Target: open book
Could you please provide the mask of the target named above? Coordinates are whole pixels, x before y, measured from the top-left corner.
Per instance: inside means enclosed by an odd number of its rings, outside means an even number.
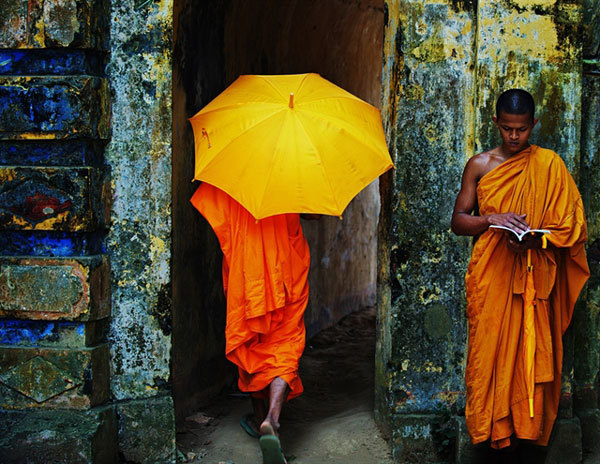
[[[490,228],[494,228],[507,230],[513,233],[517,236],[518,240],[521,241],[524,236],[530,233],[551,234],[551,231],[543,229],[528,229],[525,231],[521,233],[519,233],[512,229],[504,226],[496,225],[490,225]]]

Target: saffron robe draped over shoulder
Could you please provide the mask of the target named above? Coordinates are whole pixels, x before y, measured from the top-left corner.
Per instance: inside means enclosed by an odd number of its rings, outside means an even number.
[[[276,376],[284,379],[290,387],[289,399],[299,395],[304,390],[298,374],[298,363],[305,345],[305,331],[303,315],[308,301],[308,273],[310,261],[309,248],[302,231],[299,214],[283,214],[257,220],[240,204],[223,191],[204,182],[191,198],[191,202],[207,220],[216,234],[223,252],[223,284],[227,299],[226,348],[226,357],[238,366],[240,390],[248,392],[262,392]]]
[[[586,223],[580,194],[564,163],[555,152],[532,145],[482,176],[476,188],[480,215],[512,212],[525,215],[530,228],[550,230],[548,249],[532,249],[533,281],[535,288],[535,357],[534,418],[530,417],[523,354],[523,297],[526,281],[527,253],[517,254],[508,249],[504,231],[489,229],[480,236],[474,246],[466,277],[469,327],[469,343],[466,376],[467,395],[466,416],[468,429],[474,444],[490,439],[492,447],[501,448],[509,445],[511,435],[534,441],[541,445],[547,445],[557,413],[561,388],[562,336],[570,322],[576,300],[589,275],[584,246],[586,238]]]

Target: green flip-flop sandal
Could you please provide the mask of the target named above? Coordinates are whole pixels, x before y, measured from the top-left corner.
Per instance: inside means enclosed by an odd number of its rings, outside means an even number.
[[[251,418],[254,418],[254,414],[250,413],[240,418],[240,425],[244,430],[247,434],[253,438],[259,438],[259,433],[254,429],[251,427],[250,422]]]
[[[277,436],[273,435],[262,435],[259,440],[263,458],[263,464],[286,464],[286,460],[281,447],[280,442]]]

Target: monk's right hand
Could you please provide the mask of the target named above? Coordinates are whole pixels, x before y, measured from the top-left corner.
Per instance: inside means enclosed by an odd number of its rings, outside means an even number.
[[[515,213],[510,212],[508,213],[495,214],[487,216],[488,221],[489,225],[497,225],[506,227],[511,229],[519,233],[524,232],[529,229],[529,226],[526,220],[525,221],[526,214],[519,215]]]

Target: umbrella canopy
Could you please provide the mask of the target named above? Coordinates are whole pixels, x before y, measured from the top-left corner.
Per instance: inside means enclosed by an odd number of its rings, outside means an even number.
[[[283,213],[315,213],[339,216],[354,196],[377,177],[393,166],[385,141],[380,115],[377,109],[316,74],[293,75],[242,75],[191,119],[195,141],[195,179],[207,182],[226,192],[240,203],[257,219]]]

